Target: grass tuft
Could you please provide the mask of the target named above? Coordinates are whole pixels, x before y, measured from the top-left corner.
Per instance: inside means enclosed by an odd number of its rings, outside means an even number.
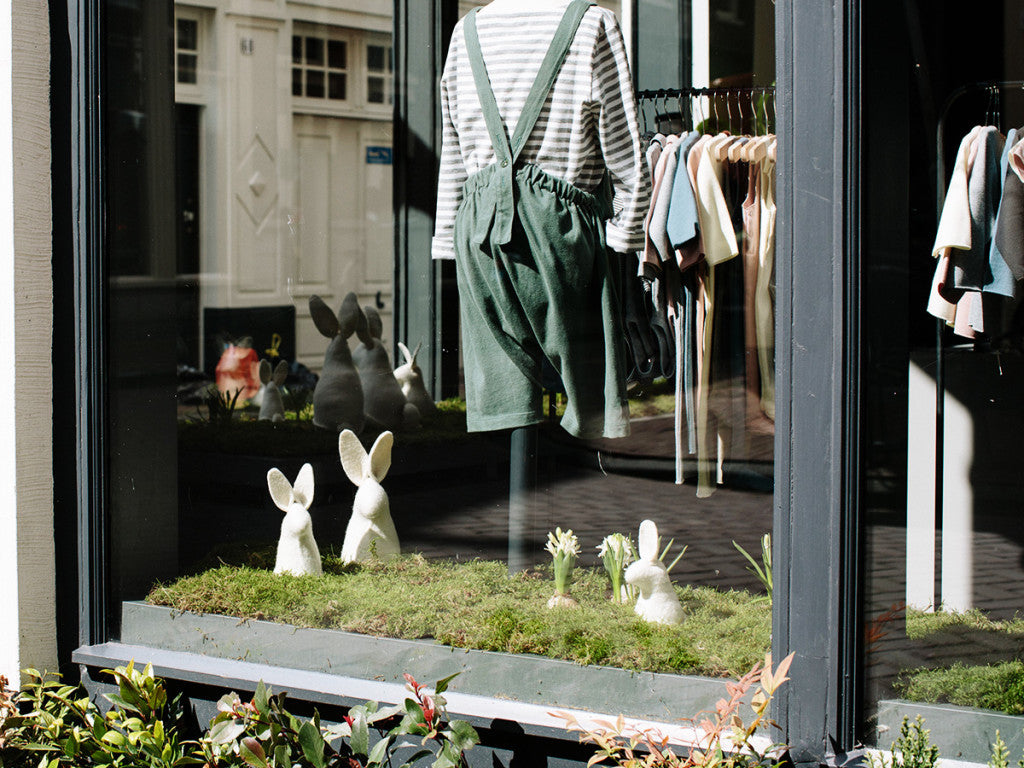
[[[343,566],[336,557],[326,555],[323,577],[276,575],[262,567],[224,565],[152,589],[148,602],[197,613],[214,613],[406,639],[429,638],[451,646],[549,657],[635,670],[737,677],[762,659],[770,644],[770,609],[764,601],[743,591],[724,592],[704,587],[676,587],[688,618],[679,628],[654,625],[638,620],[631,606],[611,603],[607,578],[601,569],[576,568],[571,592],[579,608],[551,610],[546,605],[554,587],[550,566],[508,577],[505,564],[494,561],[428,561],[418,554],[360,566]]]

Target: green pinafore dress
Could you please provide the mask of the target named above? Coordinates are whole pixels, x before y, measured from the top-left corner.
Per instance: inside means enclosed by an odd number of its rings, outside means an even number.
[[[536,165],[519,161],[519,156],[536,123],[582,19],[592,1],[573,0],[563,17],[529,94],[510,142],[498,110],[479,45],[475,10],[465,20],[465,39],[476,88],[497,160],[467,179],[454,227],[454,234],[469,431],[483,431],[519,427],[542,421],[542,372],[546,362],[559,375],[568,403],[560,425],[578,437],[622,437],[629,432],[622,325],[610,275],[605,237],[605,220],[612,214],[606,197],[595,196],[549,174]]]

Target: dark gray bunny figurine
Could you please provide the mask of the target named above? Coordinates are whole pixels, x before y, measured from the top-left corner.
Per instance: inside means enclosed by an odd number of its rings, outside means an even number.
[[[315,426],[339,432],[347,428],[359,434],[365,423],[363,389],[348,344],[348,337],[355,333],[364,344],[374,340],[368,335],[366,318],[359,306],[356,294],[351,292],[344,297],[337,317],[318,296],[311,296],[309,301],[310,313],[316,327],[330,342],[325,354],[323,367],[313,395],[314,421]]]
[[[367,418],[380,428],[387,430],[412,429],[420,425],[420,414],[417,408],[408,402],[400,384],[395,377],[388,353],[381,340],[384,325],[376,308],[368,306],[363,309],[366,318],[370,342],[364,340],[353,352],[353,358],[358,368],[365,399],[365,410]]]

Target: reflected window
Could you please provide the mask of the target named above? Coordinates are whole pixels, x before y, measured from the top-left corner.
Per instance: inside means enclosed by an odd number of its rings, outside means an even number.
[[[344,101],[348,99],[349,40],[307,34],[301,35],[297,34],[292,36],[292,96],[335,101]]]
[[[176,82],[180,84],[194,84],[198,83],[199,41],[199,21],[195,18],[186,18],[180,17],[176,19],[175,36],[176,55],[175,59],[176,77]]]
[[[371,104],[392,104],[393,64],[393,55],[391,46],[373,43],[369,43],[366,47],[367,87],[367,101]]]

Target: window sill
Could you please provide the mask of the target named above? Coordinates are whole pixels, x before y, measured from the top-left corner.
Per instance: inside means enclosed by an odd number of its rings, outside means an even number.
[[[555,739],[576,739],[551,712],[570,711],[584,724],[625,714],[629,725],[656,728],[678,745],[692,743],[692,730],[679,724],[681,719],[712,708],[725,693],[724,680],[631,671],[607,667],[585,666],[548,658],[452,648],[431,642],[372,637],[335,630],[312,629],[218,615],[197,615],[131,601],[122,606],[122,642],[80,647],[72,657],[76,664],[107,667],[128,662],[152,663],[156,673],[167,678],[222,687],[253,690],[259,679],[293,697],[324,704],[348,705],[366,700],[397,702],[405,698],[404,672],[426,684],[461,671],[446,696],[451,714],[485,724],[497,719],[518,722],[529,733]]]

